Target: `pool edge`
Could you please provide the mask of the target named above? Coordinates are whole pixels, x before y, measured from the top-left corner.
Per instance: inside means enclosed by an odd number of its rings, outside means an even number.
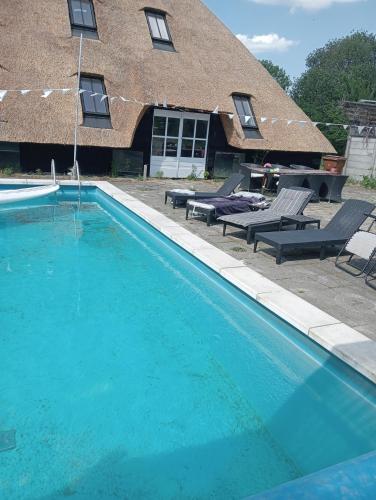
[[[372,382],[376,384],[376,343],[369,338],[296,295],[258,273],[231,256],[187,230],[158,211],[150,207],[107,181],[83,181],[82,185],[97,188],[142,219],[170,240],[217,273],[234,286],[272,312],[293,326],[302,333],[344,362]],[[0,184],[49,184],[50,181],[38,179],[0,179]],[[77,181],[60,181],[60,185],[77,186]]]

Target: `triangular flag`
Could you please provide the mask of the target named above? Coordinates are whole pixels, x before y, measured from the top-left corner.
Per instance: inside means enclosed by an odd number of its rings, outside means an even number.
[[[297,123],[299,123],[299,125],[303,127],[308,122],[304,120],[301,120]]]
[[[0,102],[2,102],[7,93],[7,90],[0,90]]]
[[[218,114],[219,110],[219,106],[217,105],[215,109],[214,109],[212,113],[214,114]]]
[[[267,121],[269,119],[266,117],[261,117],[261,123],[263,123]]]
[[[98,95],[99,95],[99,93],[95,93],[97,92],[93,93],[89,96],[92,97],[94,97]]]
[[[317,127],[320,122],[312,122],[312,125],[315,127]]]
[[[62,94],[68,94],[66,93],[70,92],[71,89],[70,89],[64,88],[66,89],[61,89]]]
[[[272,124],[275,124],[278,120],[278,118],[272,118]]]
[[[165,96],[163,103],[163,107],[165,108],[169,107],[167,105],[167,99]]]
[[[107,96],[109,95],[102,95],[101,100],[100,98],[100,102],[102,102],[109,97]]]
[[[113,102],[119,98],[117,97],[112,97],[111,96],[110,101]]]
[[[331,123],[325,123],[325,125],[329,127],[329,126],[333,126],[333,124]]]
[[[53,92],[53,90],[44,90],[43,93],[44,94],[40,97],[44,98],[48,98]]]
[[[84,89],[80,89],[79,92],[79,94],[83,94],[84,93],[88,91]]]
[[[234,116],[234,114],[228,114],[229,119],[232,120],[233,120]]]
[[[129,102],[130,100],[125,98],[121,96],[120,95],[120,99],[124,102]]]
[[[358,128],[358,133],[361,134],[366,127],[364,126],[360,126],[356,127]]]
[[[287,124],[288,126],[292,124],[294,121],[295,120],[287,120]]]
[[[21,95],[26,95],[32,91],[28,89],[24,90],[22,90],[20,91]]]
[[[244,120],[246,124],[250,121],[251,117],[249,116],[244,116]]]
[[[343,125],[343,129],[346,130],[349,128],[349,125]]]

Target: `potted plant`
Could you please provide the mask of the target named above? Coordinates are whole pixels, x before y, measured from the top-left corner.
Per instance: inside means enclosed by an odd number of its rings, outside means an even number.
[[[341,174],[345,166],[346,162],[346,158],[341,156],[333,155],[328,155],[323,157],[323,162],[324,170],[334,173]]]

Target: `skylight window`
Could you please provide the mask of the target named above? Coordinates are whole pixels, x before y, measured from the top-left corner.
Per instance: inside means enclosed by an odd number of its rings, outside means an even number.
[[[258,127],[251,104],[249,96],[237,94],[233,94],[233,99],[236,110],[246,138],[262,138],[262,137],[258,129]]]
[[[174,51],[174,49],[171,37],[167,23],[165,14],[163,13],[152,11],[145,11],[150,33],[153,43],[154,48],[170,51]]]
[[[94,8],[92,0],[68,0],[69,9],[72,31],[73,36],[80,36],[82,33],[84,37],[98,39],[97,29]]]
[[[83,120],[83,126],[98,128],[112,128],[107,96],[104,84],[103,79],[99,77],[82,76],[80,82],[80,88],[87,91],[81,94],[81,98],[84,122]]]

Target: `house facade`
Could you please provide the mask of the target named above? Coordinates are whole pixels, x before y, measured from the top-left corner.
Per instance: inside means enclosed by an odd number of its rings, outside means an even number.
[[[28,0],[3,0],[0,36],[0,88],[10,90],[0,104],[0,167],[8,162],[20,165],[23,171],[48,170],[51,158],[55,158],[59,172],[72,166],[76,101],[76,92],[55,91],[43,99],[44,89],[75,89],[78,85],[78,59],[80,36],[83,36],[78,127],[78,160],[83,174],[139,174],[147,163],[150,176],[185,177],[193,172],[202,177],[206,169],[214,175],[226,175],[239,161],[264,161],[313,164],[319,162],[322,154],[333,153],[334,149],[316,127],[301,124],[309,119],[242,44],[200,0],[40,0],[36,2]]]

